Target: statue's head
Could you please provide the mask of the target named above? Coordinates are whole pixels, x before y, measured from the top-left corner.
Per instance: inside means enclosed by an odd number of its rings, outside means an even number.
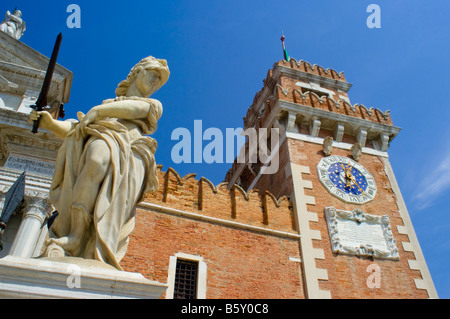
[[[22,14],[22,12],[21,11],[16,9],[15,11],[14,9],[13,15],[14,15],[19,18],[21,18]]]
[[[170,73],[166,60],[162,59],[157,59],[151,56],[143,59],[132,68],[126,80],[122,81],[118,86],[116,90],[116,96],[126,96],[131,85],[135,83],[136,87],[143,97],[147,97],[154,93],[166,83],[169,77]]]

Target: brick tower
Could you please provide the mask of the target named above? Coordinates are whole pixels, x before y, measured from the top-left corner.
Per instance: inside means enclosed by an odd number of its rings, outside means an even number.
[[[302,274],[306,298],[437,298],[437,294],[394,174],[388,158],[389,144],[401,130],[392,123],[389,111],[383,112],[378,109],[368,108],[361,104],[351,104],[348,94],[351,84],[346,81],[344,73],[292,59],[277,62],[267,75],[262,90],[258,92],[244,119],[244,128],[279,128],[278,171],[274,174],[264,174],[265,167],[262,162],[253,163],[248,155],[244,162],[236,160],[226,177],[229,186],[237,184],[248,192],[257,190],[262,194],[267,191],[277,198],[289,196],[296,228],[300,236],[299,244]]]

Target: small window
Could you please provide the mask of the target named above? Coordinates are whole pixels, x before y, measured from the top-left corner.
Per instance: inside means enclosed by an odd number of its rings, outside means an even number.
[[[170,256],[167,281],[168,285],[165,297],[168,299],[206,299],[207,283],[207,266],[202,256],[194,255],[178,252],[174,256]]]
[[[177,259],[176,269],[175,276],[175,284],[173,298],[176,299],[197,299],[197,289],[198,267],[198,262],[189,260]]]

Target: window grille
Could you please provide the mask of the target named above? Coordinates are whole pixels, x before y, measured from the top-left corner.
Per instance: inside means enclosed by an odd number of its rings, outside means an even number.
[[[174,299],[196,299],[197,295],[197,288],[198,266],[198,262],[180,259],[177,259],[175,279],[174,295]]]

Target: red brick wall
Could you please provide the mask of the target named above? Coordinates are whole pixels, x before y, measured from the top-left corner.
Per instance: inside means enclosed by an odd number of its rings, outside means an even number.
[[[304,298],[303,288],[301,280],[299,263],[290,261],[289,257],[299,257],[298,241],[280,238],[208,223],[196,221],[149,211],[138,210],[136,228],[131,238],[127,254],[120,265],[127,271],[142,273],[147,278],[161,282],[166,283],[168,274],[169,258],[177,253],[183,253],[202,256],[207,266],[207,290],[206,297],[210,299],[225,298]]]
[[[299,258],[299,245],[297,240],[222,225],[138,208],[135,229],[131,236],[128,251],[121,264],[125,271],[140,272],[149,279],[167,283],[169,258],[177,253],[183,253],[202,256],[207,266],[207,298],[304,298],[300,264],[288,258]],[[170,169],[166,172],[159,171],[160,190],[156,193],[148,196],[148,202],[189,212],[268,229],[296,234],[293,218],[288,199],[284,197],[276,198],[267,192],[260,195],[256,192],[247,193],[236,187],[228,191],[226,183],[214,187],[207,179],[196,180],[192,174],[182,179],[174,170]]]

